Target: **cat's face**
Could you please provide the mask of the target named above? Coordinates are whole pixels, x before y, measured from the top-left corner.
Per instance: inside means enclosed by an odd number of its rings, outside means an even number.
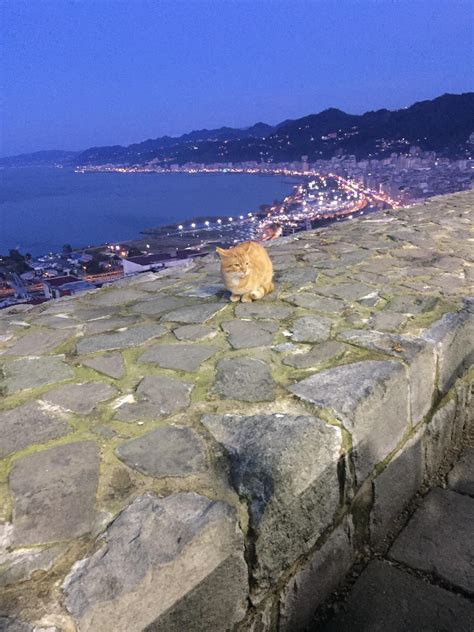
[[[217,247],[216,251],[220,255],[223,274],[224,273],[228,278],[241,279],[245,277],[249,274],[251,264],[248,249],[242,245],[226,250]]]

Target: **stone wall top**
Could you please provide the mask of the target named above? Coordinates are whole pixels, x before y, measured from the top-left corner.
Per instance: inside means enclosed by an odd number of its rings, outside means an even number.
[[[276,290],[253,304],[231,304],[220,281],[218,257],[206,256],[187,269],[139,276],[78,297],[50,302],[38,307],[20,306],[0,311],[0,513],[0,615],[60,630],[227,630],[239,624],[249,607],[258,608],[272,589],[290,575],[295,564],[337,523],[366,479],[383,469],[386,459],[414,434],[434,407],[472,363],[474,333],[472,315],[474,268],[472,229],[474,191],[432,199],[411,208],[385,212],[280,239],[268,245],[275,270]],[[160,586],[160,603],[148,596],[151,585]],[[209,608],[196,620],[195,609],[205,600]]]

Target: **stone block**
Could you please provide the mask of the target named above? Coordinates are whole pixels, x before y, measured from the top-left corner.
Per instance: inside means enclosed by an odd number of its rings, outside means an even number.
[[[19,356],[38,356],[50,353],[68,339],[72,335],[70,331],[60,330],[52,330],[44,329],[29,332],[20,338],[10,347],[2,352],[5,354]]]
[[[365,361],[341,366],[316,373],[288,388],[290,391],[303,400],[311,402],[318,408],[327,409],[341,422],[352,437],[352,456],[355,464],[357,481],[359,486],[375,466],[397,447],[409,425],[408,384],[405,368],[400,363],[393,361]]]
[[[92,441],[83,441],[54,447],[19,459],[14,462],[9,479],[10,488],[13,499],[13,545],[18,546],[49,543],[74,538],[89,532],[92,528],[95,516],[95,496],[98,484],[99,466],[99,452],[96,443]]]
[[[345,522],[335,529],[321,548],[314,552],[307,563],[288,583],[281,596],[280,607],[279,632],[303,632],[311,625],[314,612],[322,605],[348,573],[354,561],[353,534],[353,525],[350,517]]]
[[[74,376],[74,372],[70,366],[64,362],[64,355],[57,356],[31,357],[19,358],[19,359],[6,362],[1,368],[4,375],[3,379],[0,371],[0,395],[4,391],[8,396],[22,390],[35,388],[64,381],[70,379]]]
[[[156,477],[173,476],[186,476],[203,471],[206,466],[204,446],[202,439],[191,429],[187,427],[170,426],[156,429],[140,437],[124,443],[116,449],[117,456],[128,465],[144,474]]]
[[[446,314],[422,334],[425,339],[434,345],[438,358],[438,367],[439,377],[437,387],[443,395],[451,388],[457,378],[463,375],[474,363],[474,315],[467,308],[459,312]]]
[[[315,343],[322,342],[328,339],[330,335],[330,331],[332,323],[330,319],[320,316],[304,316],[294,321],[292,328],[293,335],[292,340],[299,342],[304,342]]]
[[[118,393],[115,388],[104,382],[96,382],[92,381],[79,384],[68,384],[49,391],[42,396],[42,400],[54,406],[57,406],[66,411],[73,412],[77,414],[89,414],[100,403],[111,398]]]
[[[251,321],[234,319],[236,320],[226,321],[221,324],[222,328],[228,335],[228,339],[231,345],[234,349],[238,349],[265,346],[271,346],[274,334],[277,330],[278,326],[275,322],[269,321]]]
[[[205,415],[201,421],[228,452],[231,481],[237,492],[248,504],[250,515],[250,526],[254,540],[255,561],[253,572],[261,590],[267,589],[276,580],[283,570],[309,551],[323,531],[329,526],[339,505],[340,492],[337,472],[341,446],[341,430],[311,416],[281,414],[265,415],[250,416],[228,415]]]
[[[451,491],[435,488],[427,496],[389,551],[390,557],[415,569],[434,574],[451,585],[472,594],[474,590],[474,567],[472,563],[474,556],[474,540],[472,532],[474,521],[474,499]]]
[[[212,630],[230,630],[245,615],[248,590],[247,569],[244,558],[243,536],[238,526],[234,510],[226,503],[214,501],[194,493],[179,493],[164,498],[149,493],[139,497],[120,514],[109,527],[101,540],[102,544],[93,555],[75,564],[64,583],[65,603],[81,632],[141,632],[146,629],[155,632],[208,632]]]
[[[92,357],[91,358],[82,360],[81,363],[85,366],[92,368],[100,373],[116,379],[121,379],[125,374],[125,367],[123,358],[120,353],[116,352],[117,353],[110,353]]]
[[[37,443],[43,443],[66,434],[70,431],[70,427],[58,412],[46,409],[37,402],[30,402],[16,408],[0,412],[0,458],[28,447]]]
[[[352,330],[344,332],[340,335],[341,339],[356,345],[384,353],[395,357],[402,358],[408,366],[408,371],[410,398],[410,411],[412,423],[417,424],[431,409],[435,386],[436,360],[433,346],[420,338],[386,333],[375,331]]]
[[[268,401],[273,401],[275,398],[275,390],[276,386],[268,366],[265,362],[259,359],[243,357],[245,358],[234,358],[220,360],[217,366],[217,373],[214,387],[216,392],[225,399],[232,399],[249,402]]]
[[[448,591],[428,583],[396,568],[384,561],[371,561],[356,583],[342,612],[327,623],[318,629],[322,632],[380,632],[384,630],[388,632],[427,632],[442,631],[471,632],[474,618],[474,606],[470,601]]]
[[[474,448],[466,448],[459,459],[450,472],[448,476],[448,484],[451,489],[458,492],[472,496],[474,496]]]
[[[456,413],[456,399],[452,398],[435,412],[427,426],[423,437],[425,460],[426,475],[430,477],[436,474],[453,444],[452,440],[454,424]]]
[[[124,421],[133,421],[139,419],[156,419],[171,415],[189,406],[190,402],[190,395],[193,388],[192,383],[166,375],[147,375],[139,384],[136,390],[136,394],[133,402],[125,401],[116,409],[115,418]]]
[[[374,479],[374,501],[370,519],[370,535],[372,544],[377,548],[382,547],[384,538],[391,530],[394,520],[403,508],[417,492],[422,485],[424,473],[424,454],[422,440],[424,428],[416,433],[401,449],[392,459],[384,470]]]
[[[167,312],[161,316],[161,320],[166,321],[177,322],[187,324],[203,324],[215,316],[222,310],[226,308],[228,304],[222,303],[214,303],[210,304],[200,304],[187,307],[183,307]]]
[[[149,324],[130,328],[123,331],[104,333],[84,338],[77,343],[77,349],[78,353],[90,353],[108,350],[123,349],[138,346],[154,338],[163,336],[167,331],[165,327],[159,324]]]
[[[61,556],[65,553],[67,546],[63,544],[58,544],[42,549],[37,548],[29,549],[20,549],[4,555],[0,554],[0,587],[10,585],[20,581],[28,580],[35,571],[48,571]]]
[[[138,363],[146,363],[157,364],[159,367],[192,372],[196,371],[200,366],[204,362],[217,353],[220,347],[209,345],[204,345],[188,343],[182,344],[165,344],[150,346],[138,359]]]

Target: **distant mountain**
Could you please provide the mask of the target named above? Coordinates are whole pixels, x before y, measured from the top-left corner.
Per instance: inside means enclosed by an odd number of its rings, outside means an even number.
[[[357,159],[386,156],[393,152],[405,152],[414,144],[425,150],[433,150],[445,156],[464,156],[471,147],[467,142],[474,129],[474,92],[458,94],[446,94],[432,100],[418,102],[409,107],[393,111],[385,109],[354,115],[332,108],[294,120],[286,120],[274,126],[262,123],[243,129],[226,127],[210,130],[196,130],[178,137],[165,136],[126,146],[93,147],[82,152],[44,152],[0,160],[0,165],[47,164],[47,160],[63,164],[86,165],[114,164],[119,165],[143,165],[151,162],[165,166],[170,164],[257,161],[287,162],[301,159],[301,155],[307,155],[310,161],[330,158],[336,155],[355,155]]]
[[[75,152],[59,150],[45,150],[27,154],[21,154],[16,156],[0,158],[0,167],[14,167],[37,166],[51,166],[62,165],[74,162],[75,157],[79,156],[80,152]]]

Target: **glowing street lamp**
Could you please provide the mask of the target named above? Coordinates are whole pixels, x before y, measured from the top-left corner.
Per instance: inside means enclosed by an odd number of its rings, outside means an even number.
[[[178,228],[179,230],[183,230],[183,225],[179,225]]]

